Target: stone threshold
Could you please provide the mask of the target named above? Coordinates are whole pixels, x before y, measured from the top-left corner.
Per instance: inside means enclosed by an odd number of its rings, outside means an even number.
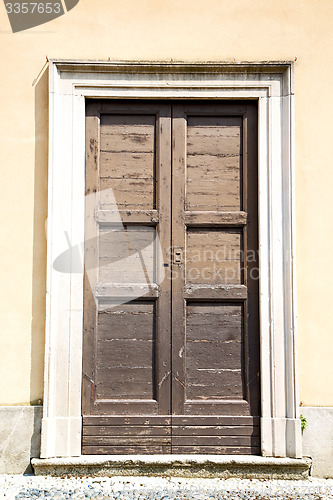
[[[229,477],[264,479],[280,479],[301,480],[308,479],[311,463],[309,459],[278,458],[257,456],[195,455],[85,455],[78,457],[52,458],[42,459],[33,458],[31,462],[35,475],[66,476],[75,476],[79,475],[88,476],[161,476],[208,478],[231,478]]]

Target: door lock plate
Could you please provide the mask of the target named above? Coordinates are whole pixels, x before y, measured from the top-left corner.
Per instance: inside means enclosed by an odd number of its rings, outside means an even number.
[[[183,254],[182,249],[179,249],[177,248],[173,250],[173,262],[176,264],[182,263],[182,258]]]

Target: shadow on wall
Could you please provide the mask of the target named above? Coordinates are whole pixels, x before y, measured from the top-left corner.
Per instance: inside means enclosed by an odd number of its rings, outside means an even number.
[[[40,458],[41,440],[41,425],[42,413],[43,409],[42,406],[34,406],[33,409],[33,423],[32,421],[33,428],[30,443],[30,458],[29,463],[24,471],[24,474],[33,474],[33,470],[30,461],[33,458]]]
[[[46,284],[46,265],[47,251],[45,223],[47,217],[48,183],[48,65],[45,65],[35,83],[35,155],[34,178],[34,212],[33,235],[33,258],[32,281],[32,289],[31,360],[30,387],[30,401],[32,405],[41,404],[43,395],[43,382],[45,330]]]

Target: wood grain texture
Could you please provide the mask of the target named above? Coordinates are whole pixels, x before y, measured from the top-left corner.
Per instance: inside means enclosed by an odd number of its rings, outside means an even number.
[[[123,426],[170,426],[171,424],[171,416],[169,415],[160,416],[160,415],[155,416],[151,415],[129,415],[123,416],[115,415],[107,415],[103,416],[99,415],[88,415],[83,417],[84,426],[114,426],[118,427]]]
[[[234,447],[239,446],[252,446],[250,445],[259,446],[260,444],[260,437],[256,436],[243,436],[233,435],[212,435],[214,436],[206,435],[196,435],[195,440],[195,446],[210,446],[214,447],[225,446],[230,446]],[[173,447],[180,446],[189,446],[193,445],[193,436],[176,436],[172,435],[172,443]]]
[[[107,310],[100,311],[98,315],[97,337],[96,382],[98,399],[123,399],[125,395],[127,399],[155,399],[154,388],[154,369],[155,327],[156,314],[154,301],[150,302],[132,302]]]
[[[208,284],[203,284],[185,284],[184,295],[186,299],[198,300],[202,299],[221,300],[246,300],[248,295],[248,291],[246,285],[238,285],[214,284],[213,286]]]
[[[148,226],[151,225],[157,225],[159,221],[159,210],[117,210],[116,212],[111,210],[96,210],[96,221],[101,225],[112,226],[116,226],[115,221],[116,216],[120,216],[121,223],[124,225],[139,225],[143,224]]]
[[[194,226],[214,227],[215,226],[222,227],[226,226],[226,227],[230,226],[234,227],[246,225],[247,221],[247,213],[242,211],[227,212],[225,211],[185,211],[184,217],[187,227]]]
[[[98,247],[95,245],[98,237],[98,227],[93,213],[90,213],[93,203],[88,200],[98,191],[99,161],[100,146],[99,139],[99,124],[100,120],[99,107],[95,102],[89,102],[86,108],[86,130],[85,143],[86,147],[85,190],[85,236],[84,257],[85,261],[84,278],[84,300],[83,323],[83,354],[82,387],[82,408],[83,414],[89,413],[93,411],[93,403],[96,396],[96,383],[95,379],[96,369],[96,329],[97,309],[93,291],[98,279]]]
[[[258,338],[258,323],[249,331],[247,323],[248,311],[248,296],[247,249],[257,250],[256,234],[248,241],[248,228],[249,220],[258,216],[254,206],[257,202],[256,143],[248,138],[249,120],[253,131],[256,126],[256,113],[255,106],[216,103],[177,103],[174,107],[174,145],[174,203],[177,212],[173,219],[173,244],[183,255],[185,270],[182,285],[176,284],[178,301],[174,315],[178,314],[177,325],[181,325],[186,316],[186,326],[178,329],[174,359],[182,384],[174,384],[178,399],[176,414],[197,415],[251,415],[249,396],[249,380],[258,368],[258,357],[249,360],[248,350],[250,334]],[[252,389],[258,398],[259,385]],[[247,192],[251,185],[251,205]],[[223,338],[230,333],[234,338]]]
[[[139,225],[116,228],[112,227],[101,227],[99,233],[99,275],[98,279],[100,283],[145,283],[147,280],[153,284],[156,278],[155,242],[156,232],[154,227]]]
[[[257,104],[253,102],[150,102],[128,101],[95,101],[87,105],[87,140],[86,181],[87,193],[99,192],[94,210],[86,214],[89,233],[97,236],[98,244],[94,246],[93,238],[86,246],[87,262],[99,263],[99,272],[93,274],[93,286],[85,288],[84,376],[83,389],[83,454],[198,453],[227,454],[260,454],[260,412],[258,280],[255,276],[258,260],[249,258],[249,251],[257,256],[258,245],[257,140]],[[156,252],[155,235],[160,239],[163,258]],[[116,212],[110,186],[113,190],[120,213]],[[116,304],[116,297],[127,299],[125,304]],[[98,312],[93,292],[102,308]],[[165,279],[160,279],[162,262]],[[144,260],[145,269],[137,265]]]
[[[173,258],[172,269],[172,357],[172,414],[180,414],[184,413],[184,403],[186,395],[186,386],[185,351],[186,347],[185,342],[185,311],[184,288],[184,273],[186,264],[183,257],[181,257],[177,263]],[[179,255],[184,256],[186,245],[186,229],[184,217],[185,207],[185,187],[186,157],[185,153],[186,135],[186,117],[182,103],[174,103],[172,111],[173,120],[172,134],[172,177],[173,181],[172,186],[172,245],[173,253],[178,250]]]
[[[238,426],[234,425],[230,426],[215,426],[211,425],[205,426],[178,426],[172,425],[172,436],[194,436],[192,435],[200,436],[253,436],[260,437],[260,431],[259,427],[255,427],[251,425],[245,426]]]
[[[211,285],[220,284],[242,284],[243,280],[243,256],[242,233],[241,229],[221,229],[187,228],[186,251],[186,283],[206,283]]]
[[[242,122],[241,117],[210,116],[187,116],[187,154],[186,177],[186,210],[213,210],[222,209],[226,211],[231,210],[242,210],[241,195],[241,171],[242,151],[241,144]]]
[[[152,425],[130,426],[113,425],[103,426],[90,426],[86,425],[83,429],[83,435],[86,436],[135,436],[139,437],[144,436],[171,436],[171,426]]]
[[[189,302],[187,306],[186,321],[186,363],[187,369],[186,374],[187,386],[186,397],[190,400],[233,399],[244,399],[244,374],[243,331],[243,305],[239,303],[204,303]]]
[[[140,446],[144,445],[148,446],[171,445],[171,436],[136,436],[107,436],[83,436],[83,446]]]
[[[171,454],[171,445],[167,444],[159,445],[152,445],[143,443],[140,445],[131,445],[125,441],[123,445],[103,446],[105,445],[90,445],[92,446],[84,445],[82,447],[82,455],[121,455],[126,454],[130,455],[145,454],[152,454],[156,455],[163,454]]]
[[[86,261],[90,262],[94,279],[92,286],[85,291],[84,373],[87,372],[84,384],[83,418],[84,426],[89,425],[85,417],[106,415],[107,422],[114,415],[154,415],[170,413],[170,350],[170,332],[167,327],[170,315],[170,280],[160,280],[160,254],[157,250],[156,237],[158,233],[165,258],[169,246],[170,224],[170,172],[171,108],[162,103],[108,102],[95,100],[87,103],[87,127],[86,194],[96,193],[94,206],[90,203],[86,208],[86,217],[93,231],[93,236],[86,244],[85,253]]]
[[[189,446],[172,446],[172,453],[177,454],[208,454],[231,455],[260,455],[260,446],[240,446],[236,447],[232,446],[204,446],[191,445]]]
[[[156,142],[155,129],[156,115],[143,115],[107,114],[101,114],[100,137],[101,152],[100,157],[100,174],[99,178],[100,190],[106,190],[112,187],[119,208],[132,208],[153,209],[155,204],[155,164]],[[104,196],[101,208],[106,208],[111,205],[111,200]]]

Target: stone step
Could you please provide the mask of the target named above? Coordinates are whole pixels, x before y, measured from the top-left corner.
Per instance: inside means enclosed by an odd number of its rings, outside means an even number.
[[[35,475],[66,476],[88,475],[111,476],[160,476],[214,478],[228,478],[232,477],[262,479],[288,479],[293,480],[309,478],[311,461],[308,459],[279,458],[255,456],[182,455],[110,455],[106,456],[92,455],[85,455],[78,457],[54,458],[40,459],[34,458],[31,462]]]

